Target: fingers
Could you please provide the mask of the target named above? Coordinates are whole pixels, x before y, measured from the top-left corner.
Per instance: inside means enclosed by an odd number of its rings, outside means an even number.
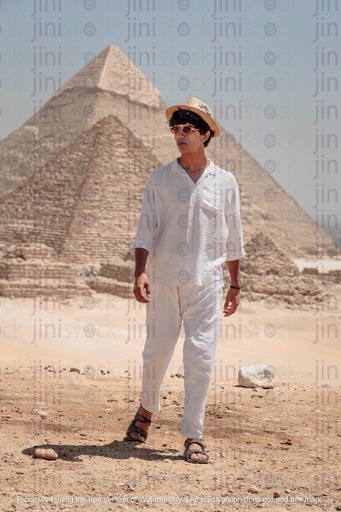
[[[137,301],[141,303],[146,303],[150,302],[149,296],[147,292],[144,288],[136,287],[134,290],[134,294]]]
[[[235,313],[239,305],[240,300],[239,297],[239,290],[237,293],[233,291],[229,291],[226,297],[225,303],[223,309],[223,313],[225,318]]]
[[[225,304],[223,309],[223,313],[225,317],[232,315],[237,309],[238,305],[234,302],[230,301],[229,303]]]
[[[134,294],[137,301],[141,303],[149,303],[150,301],[150,294],[151,296],[149,281],[146,279],[142,280],[138,279],[135,283],[134,288]]]

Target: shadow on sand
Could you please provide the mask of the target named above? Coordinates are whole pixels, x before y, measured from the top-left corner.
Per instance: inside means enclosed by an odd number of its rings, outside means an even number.
[[[118,460],[133,458],[139,458],[144,460],[157,461],[161,461],[165,459],[176,460],[183,460],[181,455],[177,449],[173,449],[165,448],[160,450],[137,443],[125,441],[115,441],[109,444],[99,445],[87,444],[81,445],[59,444],[54,444],[38,445],[24,449],[22,453],[26,455],[33,456],[36,448],[51,448],[57,452],[59,459],[70,462],[80,462],[82,456],[98,457],[105,457]]]

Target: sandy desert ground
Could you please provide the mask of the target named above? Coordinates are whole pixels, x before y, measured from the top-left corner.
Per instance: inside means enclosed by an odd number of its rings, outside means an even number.
[[[131,300],[105,295],[59,301],[39,299],[0,299],[1,343],[0,387],[1,391],[0,422],[0,511],[144,510],[179,511],[272,510],[276,511],[341,510],[341,285],[335,285],[332,298],[311,309],[292,309],[243,300],[238,313],[223,322],[207,409],[205,438],[210,456],[209,465],[195,465],[184,462],[181,456],[183,441],[179,431],[183,400],[181,338],[164,383],[161,413],[154,419],[146,445],[136,445],[123,441],[125,430],[139,403],[141,353],[145,336],[144,309]],[[273,389],[256,391],[237,386],[238,367],[258,363],[273,365],[277,382]],[[32,456],[36,447],[51,447],[59,454],[58,460],[45,460]]]

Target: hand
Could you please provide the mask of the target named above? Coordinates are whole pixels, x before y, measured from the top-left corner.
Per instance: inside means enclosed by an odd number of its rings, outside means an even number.
[[[142,272],[139,276],[135,278],[134,289],[134,294],[137,301],[141,303],[149,303],[150,301],[150,297],[151,293],[150,290],[150,286],[148,278],[145,272]]]
[[[227,293],[226,298],[223,309],[223,313],[225,317],[227,317],[233,314],[237,309],[239,305],[240,301],[240,290],[238,289],[230,288]]]

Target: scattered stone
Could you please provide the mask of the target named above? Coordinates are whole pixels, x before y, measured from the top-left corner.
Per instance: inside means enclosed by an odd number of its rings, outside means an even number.
[[[38,409],[32,409],[31,412],[32,414],[41,416],[43,418],[48,416],[48,413],[45,411]]]
[[[49,372],[56,373],[56,371],[54,367],[49,365],[50,366],[46,366],[43,368]]]
[[[72,367],[72,368],[69,369],[69,372],[74,372],[80,374],[80,369]]]
[[[273,388],[274,384],[274,373],[272,369],[268,366],[264,365],[251,365],[253,366],[241,367],[238,374],[238,384],[243,387],[250,388],[260,387],[266,389]]]
[[[37,458],[41,458],[47,460],[54,460],[58,459],[58,455],[56,451],[50,448],[47,449],[43,448],[37,448],[34,453],[34,456]]]
[[[254,494],[258,494],[260,492],[259,488],[255,485],[251,485],[248,489],[248,492]]]
[[[273,498],[279,498],[281,495],[279,492],[275,491],[273,494]]]
[[[337,511],[341,511],[341,504],[337,504],[339,505],[336,505],[336,509]]]

